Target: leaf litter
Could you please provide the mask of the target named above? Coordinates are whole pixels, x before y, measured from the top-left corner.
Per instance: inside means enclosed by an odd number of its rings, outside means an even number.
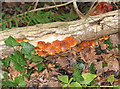
[[[116,85],[120,84],[120,77],[118,77],[120,68],[120,62],[118,50],[118,34],[112,34],[109,39],[112,44],[112,48],[113,49],[109,50],[106,48],[110,45],[108,44],[104,44],[104,41],[99,41],[97,45],[93,48],[87,48],[81,51],[78,50],[78,46],[76,46],[69,50],[62,52],[58,53],[58,54],[45,57],[45,60],[37,61],[34,58],[34,62],[26,58],[26,62],[29,66],[28,68],[27,65],[23,65],[25,68],[25,74],[27,75],[26,77],[24,74],[24,79],[27,84],[26,86],[29,87],[59,87],[63,85],[59,80],[58,81],[57,75],[67,75],[70,77],[74,76],[73,75],[74,69],[73,71],[74,66],[79,65],[76,67],[81,69],[79,70],[77,70],[81,72],[81,74],[88,73],[96,74],[97,76],[98,77],[94,80],[100,85],[110,85],[109,83],[105,83],[110,75],[114,75],[115,76],[113,84]],[[10,75],[9,77],[14,81],[16,76],[17,77],[20,76],[22,73],[15,69],[15,65],[10,60],[10,65],[8,68]],[[30,76],[28,77],[27,77],[28,75]],[[81,63],[82,65],[79,64]]]

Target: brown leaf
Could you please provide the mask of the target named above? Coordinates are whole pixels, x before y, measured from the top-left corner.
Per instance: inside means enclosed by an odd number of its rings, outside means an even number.
[[[14,80],[16,76],[17,77],[22,74],[18,71],[16,70],[15,69],[15,68],[11,60],[10,63],[10,67],[8,68],[10,73],[11,79]]]
[[[51,68],[55,67],[55,64],[49,64],[48,63],[47,68],[50,72]]]
[[[108,61],[108,65],[109,71],[112,70],[116,72],[117,74],[119,71],[119,63],[117,59],[113,57],[108,58],[112,60],[109,62]]]
[[[58,56],[57,60],[56,58],[56,64],[57,62],[60,66],[64,67],[70,63],[66,60],[67,59],[61,56]]]
[[[118,34],[113,34],[109,36],[110,38],[111,43],[113,43],[112,47],[117,47],[118,45],[119,39]]]
[[[101,72],[103,72],[102,63],[102,61],[95,63],[95,67],[97,71],[97,74]]]

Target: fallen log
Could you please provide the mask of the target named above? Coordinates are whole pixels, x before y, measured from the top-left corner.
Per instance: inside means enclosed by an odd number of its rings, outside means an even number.
[[[72,36],[77,39],[78,43],[79,43],[84,40],[93,40],[103,36],[115,33],[117,33],[119,28],[118,25],[118,14],[119,10],[115,10],[117,11],[114,11],[99,15],[95,16],[92,16],[75,21],[67,22],[56,22],[44,24],[38,24],[34,26],[21,27],[17,28],[13,28],[8,30],[0,31],[1,33],[0,43],[1,49],[0,48],[1,57],[5,55],[11,54],[15,49],[14,48],[5,46],[5,45],[4,41],[10,36],[12,36],[17,39],[18,38],[25,38],[23,37],[30,39],[30,41],[29,42],[35,46],[36,46],[38,41],[42,40],[46,42],[51,42],[58,39],[58,40],[62,40],[66,37],[68,36]]]

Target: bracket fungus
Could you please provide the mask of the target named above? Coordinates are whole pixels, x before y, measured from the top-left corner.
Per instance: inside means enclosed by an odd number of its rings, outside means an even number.
[[[53,46],[58,49],[61,50],[61,41],[57,40],[52,42],[52,46]]]
[[[45,51],[49,51],[52,47],[52,44],[48,42],[46,44],[45,42],[44,49]]]
[[[20,43],[24,40],[21,38],[19,38],[15,40],[19,43]]]
[[[56,50],[55,47],[52,46],[48,51],[48,54],[51,55],[55,55],[56,54]]]
[[[46,57],[48,54],[46,51],[38,51],[38,56]]]
[[[64,51],[69,50],[70,49],[70,45],[67,41],[63,40],[62,42],[61,40],[61,50]]]
[[[64,40],[68,42],[71,48],[72,47],[73,47],[77,45],[77,43],[76,39],[71,36],[70,37],[66,37]]]
[[[79,51],[84,50],[86,48],[94,48],[95,44],[95,41],[93,40],[89,41],[82,41],[80,45],[79,46]]]
[[[67,37],[61,41],[57,40],[56,40],[51,43],[47,42],[49,43],[45,43],[44,41],[39,41],[37,45],[39,49],[40,47],[42,50],[43,51],[47,52],[49,56],[50,55],[55,55],[56,53],[60,53],[61,51],[65,51],[71,49],[71,47],[73,47],[77,45],[77,43],[76,39],[71,36],[69,37]],[[36,53],[38,52],[34,53],[37,55],[38,54],[38,56],[44,56],[39,54],[42,52],[39,53],[40,52]],[[39,51],[37,49],[34,50]],[[45,56],[46,56],[46,55],[45,54]]]
[[[95,42],[96,41],[92,40],[90,41],[89,42],[89,47],[92,48],[95,46]]]
[[[25,42],[28,42],[30,40],[26,38],[22,40]]]
[[[45,43],[44,41],[39,41],[37,45],[38,47],[44,49]]]
[[[104,36],[98,39],[101,41],[109,39],[109,36],[107,35],[105,36]]]

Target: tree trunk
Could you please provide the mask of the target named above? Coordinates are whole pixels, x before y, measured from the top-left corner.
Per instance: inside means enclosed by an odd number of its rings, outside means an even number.
[[[86,17],[82,19],[76,21],[66,22],[56,22],[44,24],[38,24],[34,26],[30,26],[24,27],[14,28],[7,30],[1,31],[0,45],[1,47],[0,52],[1,54],[2,52],[1,57],[6,54],[10,54],[15,50],[11,47],[9,47],[5,46],[4,42],[9,36],[13,36],[15,38],[25,38],[23,37],[30,39],[30,41],[29,42],[35,46],[36,46],[38,41],[42,40],[46,42],[51,42],[58,39],[59,40],[61,40],[68,36],[72,36],[76,38],[78,42],[79,43],[84,40],[93,40],[99,38],[99,37],[115,33],[117,33],[119,28],[118,25],[118,10],[117,10],[115,11],[114,11],[99,15],[95,16]]]

